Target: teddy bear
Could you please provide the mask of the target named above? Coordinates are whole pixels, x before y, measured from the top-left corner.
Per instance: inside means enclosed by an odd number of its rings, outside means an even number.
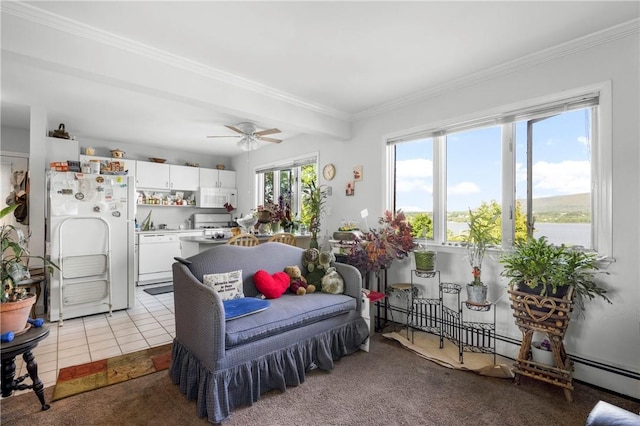
[[[330,268],[330,264],[335,261],[335,255],[330,251],[320,251],[315,248],[309,248],[303,254],[303,265],[306,270],[306,281],[310,284],[312,284],[319,289],[322,283],[322,279]]]
[[[308,284],[299,267],[295,265],[293,266],[285,266],[284,271],[290,278],[290,283],[289,290],[293,293],[297,295],[302,295],[315,292],[316,286],[312,284]]]

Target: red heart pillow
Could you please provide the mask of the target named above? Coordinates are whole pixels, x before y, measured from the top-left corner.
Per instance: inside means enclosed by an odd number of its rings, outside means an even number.
[[[290,284],[290,279],[287,273],[283,272],[277,272],[272,275],[264,270],[258,270],[253,277],[254,284],[257,290],[261,293],[268,299],[272,299],[279,298],[288,288]]]

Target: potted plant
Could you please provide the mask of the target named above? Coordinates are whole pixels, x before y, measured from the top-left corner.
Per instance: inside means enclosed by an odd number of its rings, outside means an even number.
[[[31,277],[24,260],[34,258],[42,260],[51,273],[57,265],[40,256],[30,256],[27,244],[29,238],[24,235],[23,231],[10,224],[2,224],[0,231],[0,237],[2,248],[2,262],[1,279],[3,287],[0,297],[0,321],[1,335],[10,332],[17,333],[25,329],[31,307],[36,301],[36,295],[32,293],[27,293],[24,288],[19,288],[16,284]],[[19,205],[15,204],[4,208],[0,212],[0,219],[12,213]]]
[[[467,284],[467,301],[471,303],[483,305],[487,303],[487,287],[481,280],[482,265],[486,251],[488,247],[499,243],[498,237],[494,233],[499,215],[498,213],[492,214],[479,212],[475,213],[469,209],[469,218],[466,244],[468,259],[472,270],[473,280]]]
[[[513,289],[516,285],[518,291],[530,293],[543,297],[561,298],[568,293],[568,289],[573,289],[573,301],[583,312],[585,300],[590,300],[598,296],[611,303],[606,294],[606,290],[599,286],[596,281],[597,273],[607,273],[600,271],[597,265],[597,257],[596,253],[573,249],[564,245],[552,245],[544,236],[539,238],[530,238],[523,242],[516,243],[513,249],[504,253],[499,261],[505,266],[501,275],[509,279],[509,286]]]
[[[313,179],[309,184],[303,187],[303,201],[308,207],[311,216],[309,223],[309,232],[311,232],[310,248],[319,248],[318,235],[320,231],[321,220],[324,213],[327,195],[325,185],[317,185]]]
[[[412,228],[402,211],[398,210],[394,216],[389,210],[377,222],[382,226],[378,229],[372,229],[361,236],[356,236],[348,255],[348,263],[358,268],[363,275],[371,271],[377,273],[382,269],[389,267],[394,259],[401,259],[407,256],[415,247],[412,232]]]

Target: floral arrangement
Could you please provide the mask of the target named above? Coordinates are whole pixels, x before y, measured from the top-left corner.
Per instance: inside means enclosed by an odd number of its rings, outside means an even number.
[[[383,217],[379,218],[378,223],[381,225],[379,229],[373,229],[368,232],[364,233],[362,237],[357,237],[347,256],[348,263],[358,268],[363,274],[372,271],[377,272],[385,268],[389,268],[394,259],[401,259],[407,256],[415,247],[412,234],[412,228],[402,211],[398,210],[394,216],[390,211],[386,211]]]
[[[269,223],[279,223],[284,228],[289,228],[293,227],[294,223],[291,216],[291,209],[290,204],[284,196],[280,194],[277,204],[268,199],[264,204],[257,207],[256,211],[259,216],[261,212],[267,212],[269,215]]]

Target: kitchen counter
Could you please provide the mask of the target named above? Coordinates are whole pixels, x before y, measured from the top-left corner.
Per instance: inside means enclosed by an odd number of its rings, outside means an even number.
[[[210,248],[214,245],[219,244],[225,244],[230,240],[226,238],[220,238],[216,239],[202,236],[181,236],[180,240],[182,244],[182,257],[186,258],[192,256]],[[305,249],[309,247],[311,235],[295,235],[297,242],[297,246]],[[257,238],[262,242],[266,242],[272,235],[257,235]]]
[[[203,233],[203,230],[193,229],[158,229],[154,230],[145,231],[139,230],[135,232],[138,234],[149,234],[170,233],[199,233],[197,232]]]

